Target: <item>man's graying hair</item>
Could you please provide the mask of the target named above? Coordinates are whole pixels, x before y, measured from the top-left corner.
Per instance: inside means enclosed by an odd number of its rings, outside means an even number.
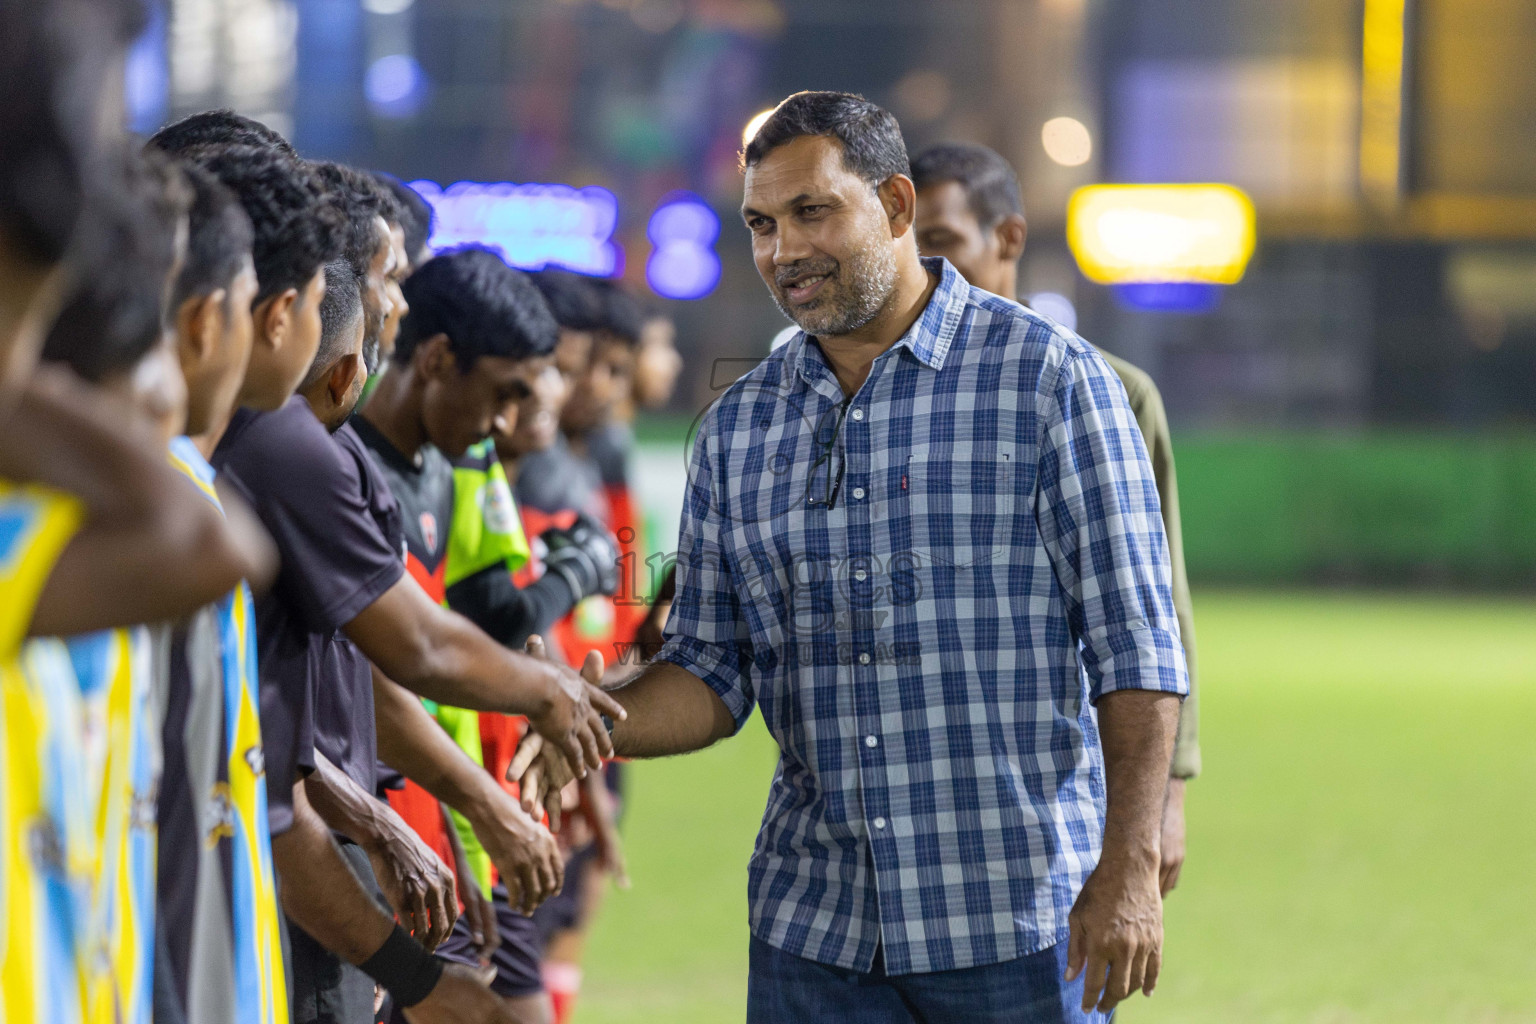
[[[910,175],[910,166],[907,151],[898,122],[889,112],[857,94],[807,91],[794,94],[783,101],[761,127],[742,153],[741,163],[744,169],[754,166],[773,150],[799,137],[824,136],[837,139],[841,143],[845,168],[876,187],[896,174]]]

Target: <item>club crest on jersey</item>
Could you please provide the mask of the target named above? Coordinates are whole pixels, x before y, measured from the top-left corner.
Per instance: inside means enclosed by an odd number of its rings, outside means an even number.
[[[419,524],[424,542],[427,549],[432,552],[436,552],[438,539],[438,525],[435,515],[430,512],[422,512],[419,517]]]

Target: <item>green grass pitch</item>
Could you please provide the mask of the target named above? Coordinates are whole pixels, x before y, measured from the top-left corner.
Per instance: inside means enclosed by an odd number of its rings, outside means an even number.
[[[1189,789],[1189,857],[1180,887],[1167,901],[1166,967],[1155,998],[1126,1003],[1117,1020],[1174,1024],[1416,1024],[1487,1024],[1536,1021],[1536,601],[1519,599],[1207,591],[1197,594],[1205,772]],[[626,840],[634,889],[611,895],[591,941],[578,1024],[717,1024],[742,1020],[746,977],[745,868],[777,751],[756,717],[744,734],[700,755],[632,766]]]

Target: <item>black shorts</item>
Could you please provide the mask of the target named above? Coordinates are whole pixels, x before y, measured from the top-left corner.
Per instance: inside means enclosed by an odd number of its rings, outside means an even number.
[[[490,987],[497,994],[507,998],[517,998],[535,995],[543,991],[541,964],[543,949],[538,927],[531,918],[523,916],[510,906],[508,893],[500,883],[492,889],[492,901],[502,942],[490,961],[497,971]],[[449,936],[435,954],[445,960],[478,968],[480,964],[466,919],[462,913]]]

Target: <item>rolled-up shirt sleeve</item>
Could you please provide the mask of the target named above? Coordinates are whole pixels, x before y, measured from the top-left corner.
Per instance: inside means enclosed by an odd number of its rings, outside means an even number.
[[[1131,689],[1188,694],[1187,672],[1172,595],[1169,556],[1153,469],[1122,385],[1103,359],[1089,348],[1070,349],[1051,392],[1042,396],[1042,436],[1036,518],[1078,641],[1093,703],[1109,692]]]
[[[708,436],[711,419],[707,417],[693,445],[680,528],[676,573],[676,591],[664,632],[665,643],[654,660],[674,663],[700,678],[717,693],[730,711],[739,730],[750,716],[756,701],[750,675],[753,653],[749,630],[742,615],[730,565],[721,545],[722,511],[716,496]]]

